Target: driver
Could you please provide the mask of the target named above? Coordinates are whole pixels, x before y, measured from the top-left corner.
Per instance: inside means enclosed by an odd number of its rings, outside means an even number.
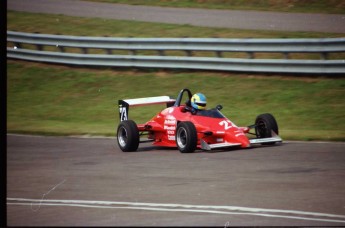
[[[206,96],[204,94],[200,93],[197,93],[193,95],[191,99],[191,105],[193,110],[195,110],[195,112],[199,110],[205,110],[206,108],[207,101],[206,100]]]

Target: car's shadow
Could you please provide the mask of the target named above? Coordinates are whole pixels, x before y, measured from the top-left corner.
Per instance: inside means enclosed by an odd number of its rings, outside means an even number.
[[[190,154],[211,153],[225,153],[242,151],[246,151],[258,148],[265,148],[281,146],[283,144],[281,143],[277,143],[273,145],[254,145],[250,147],[246,148],[236,147],[230,147],[218,149],[208,150],[196,149],[194,152],[190,153],[180,153],[183,154]],[[154,152],[179,152],[178,148],[176,147],[170,147],[156,146],[149,143],[141,143],[136,151],[130,152],[128,153],[133,153]],[[118,143],[114,143],[117,145],[113,145],[118,148],[119,148],[117,144]]]
[[[283,144],[281,143],[277,143],[273,145],[255,145],[251,147],[247,148],[235,147],[230,147],[221,149],[207,150],[198,149],[191,153],[180,153],[183,154],[190,154],[209,153],[223,153],[236,152],[245,150],[246,151],[258,148],[275,147],[280,146]],[[143,152],[162,151],[168,151],[168,152],[172,151],[179,152],[178,148],[168,147],[155,146],[151,145],[149,146],[141,147],[139,146],[138,150],[135,152]]]

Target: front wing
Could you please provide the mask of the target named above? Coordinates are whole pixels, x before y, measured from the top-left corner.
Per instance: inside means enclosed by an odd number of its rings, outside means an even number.
[[[240,143],[221,143],[209,144],[205,142],[205,141],[201,139],[200,142],[201,140],[201,148],[204,150],[209,150],[221,148],[225,148],[230,147],[239,146],[242,144]]]
[[[201,148],[204,150],[220,149],[223,148],[232,147],[241,146],[241,143],[227,143],[229,142],[221,143],[209,144],[205,142],[205,141],[201,139]],[[272,131],[272,137],[268,138],[259,138],[249,139],[250,145],[260,144],[265,143],[269,143],[282,142],[282,138]]]
[[[282,142],[281,136],[280,138],[278,135],[275,135],[275,136],[268,138],[259,138],[251,139],[249,140],[251,145],[258,144],[267,143]]]

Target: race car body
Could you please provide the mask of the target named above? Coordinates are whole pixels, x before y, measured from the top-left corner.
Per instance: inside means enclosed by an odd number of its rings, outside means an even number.
[[[245,127],[238,127],[221,113],[222,106],[219,105],[215,108],[207,110],[193,110],[190,106],[190,99],[192,95],[189,89],[184,89],[180,91],[176,100],[166,96],[119,100],[120,122],[117,131],[117,138],[119,146],[122,151],[135,151],[139,146],[141,135],[147,135],[146,141],[152,141],[153,145],[171,147],[176,147],[183,153],[193,152],[197,149],[210,150],[218,148],[236,147],[247,148],[254,144],[272,144],[283,141],[278,135],[278,126],[274,117],[268,113],[260,115],[256,118],[255,124]],[[142,124],[137,124],[132,120],[128,119],[129,106],[133,106],[155,104],[159,104],[164,103],[168,106],[156,115],[150,120]],[[250,132],[251,129],[255,129],[256,138],[249,138],[246,134],[255,134]],[[185,93],[187,96],[187,101],[184,105],[180,103]]]

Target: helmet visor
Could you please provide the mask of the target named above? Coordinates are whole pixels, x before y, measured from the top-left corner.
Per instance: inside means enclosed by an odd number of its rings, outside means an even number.
[[[206,107],[206,103],[202,103],[196,102],[195,104],[202,107]]]

